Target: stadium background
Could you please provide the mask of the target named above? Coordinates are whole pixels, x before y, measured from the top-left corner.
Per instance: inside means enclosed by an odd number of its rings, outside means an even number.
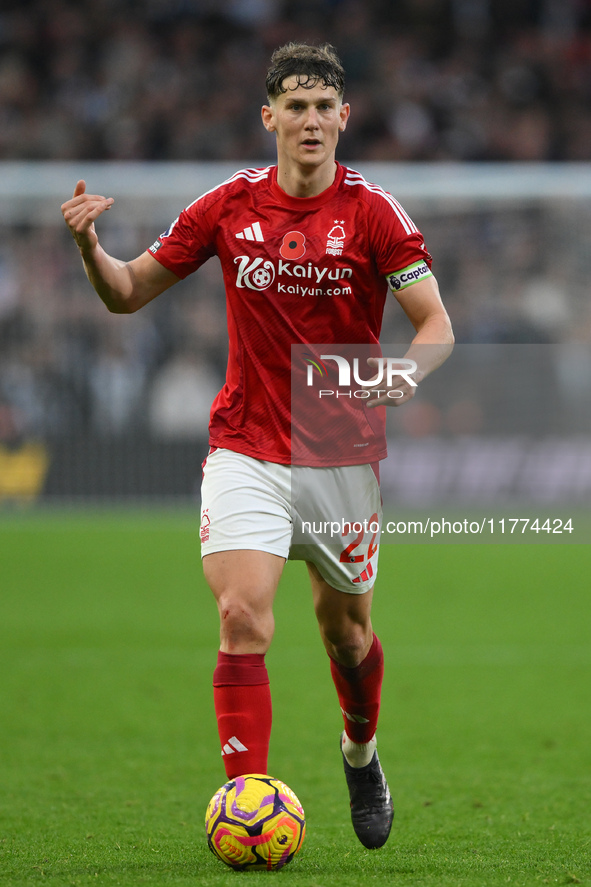
[[[241,165],[267,163],[274,152],[258,121],[268,52],[286,39],[331,40],[347,64],[352,117],[339,157],[394,191],[424,230],[460,345],[407,411],[394,411],[389,466],[404,465],[386,481],[408,508],[463,500],[509,517],[526,514],[503,503],[520,489],[503,482],[517,455],[534,454],[520,483],[543,517],[575,503],[589,514],[591,317],[589,303],[591,45],[589,0],[409,0],[405,2],[282,0],[3,1],[0,7],[0,676],[0,880],[9,887],[142,884],[229,887],[231,878],[206,850],[202,822],[208,800],[223,779],[211,695],[211,676],[218,634],[217,612],[199,569],[195,502],[208,404],[222,377],[227,349],[222,289],[214,262],[131,318],[110,316],[88,285],[58,208],[80,177],[117,199],[99,231],[104,246],[126,259],[144,249],[188,201]],[[287,564],[276,603],[277,633],[267,659],[273,684],[274,722],[270,766],[303,800],[309,824],[304,850],[286,873],[297,886],[354,887],[369,880],[377,887],[487,887],[591,883],[589,818],[591,762],[589,548],[579,545],[383,546],[374,615],[387,657],[379,742],[397,808],[393,838],[379,855],[363,851],[352,832],[336,739],[342,723],[309,603],[303,564]],[[402,344],[410,333],[391,304],[383,341]],[[139,510],[114,507],[130,501],[150,504]]]
[[[450,364],[444,377],[446,394],[425,388],[421,400],[391,422],[398,455],[429,443],[430,463],[449,457],[449,437],[512,435],[558,438],[570,474],[540,496],[548,500],[587,495],[591,487],[586,400],[591,381],[588,230],[591,213],[591,12],[584,0],[408,0],[400,2],[226,0],[222,2],[55,2],[4,3],[0,22],[0,501],[194,498],[197,494],[209,406],[223,379],[227,351],[223,289],[216,262],[210,262],[194,276],[133,317],[110,316],[89,287],[58,209],[79,176],[87,179],[89,189],[116,197],[115,209],[98,224],[103,246],[121,258],[132,258],[149,245],[187,203],[242,165],[262,165],[274,159],[274,140],[260,126],[264,73],[271,50],[285,40],[329,40],[337,46],[347,69],[347,97],[354,111],[337,156],[395,193],[424,232],[460,346],[537,344],[540,363],[552,362],[550,402],[541,410],[539,376],[521,382],[521,397],[516,396],[513,369],[504,374],[499,353],[494,377],[500,393],[491,399],[483,387],[468,391]],[[405,318],[390,304],[381,341],[400,344],[411,337]],[[457,483],[447,486],[447,497],[462,486],[462,453],[456,456]],[[426,503],[437,494],[423,484],[418,499]],[[490,356],[476,378],[490,377]]]

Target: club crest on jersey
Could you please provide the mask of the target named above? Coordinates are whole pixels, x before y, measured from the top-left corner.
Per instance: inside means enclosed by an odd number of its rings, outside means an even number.
[[[327,237],[326,254],[335,255],[342,255],[344,243],[346,236],[343,226],[344,225],[344,221],[335,220],[332,228],[329,232]]]
[[[275,278],[275,268],[271,260],[264,261],[260,256],[252,260],[249,256],[239,256],[234,259],[234,263],[239,263],[236,286],[240,288],[248,288],[254,290],[265,290],[272,284]]]

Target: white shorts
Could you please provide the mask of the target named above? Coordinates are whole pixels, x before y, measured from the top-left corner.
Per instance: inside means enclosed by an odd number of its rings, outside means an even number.
[[[373,586],[377,573],[382,512],[379,485],[371,465],[317,468],[284,465],[255,459],[237,452],[220,448],[209,454],[203,465],[201,528],[202,556],[215,552],[250,549],[265,551],[282,557],[314,564],[326,582],[338,590],[350,593],[364,593]]]

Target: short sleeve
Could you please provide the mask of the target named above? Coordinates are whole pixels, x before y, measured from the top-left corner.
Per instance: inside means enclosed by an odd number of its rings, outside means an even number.
[[[374,253],[379,273],[386,277],[390,289],[395,292],[405,288],[422,279],[432,276],[431,266],[432,258],[425,245],[423,236],[403,207],[387,192],[380,191],[378,199],[374,201],[375,212],[371,213],[370,226],[374,248]]]
[[[147,250],[152,255],[165,267],[179,277],[183,279],[196,270],[209,258],[215,254],[215,249],[210,222],[206,214],[199,213],[194,204],[184,210]]]

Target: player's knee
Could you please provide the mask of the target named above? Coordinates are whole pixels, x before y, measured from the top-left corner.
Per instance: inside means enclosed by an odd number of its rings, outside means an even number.
[[[274,622],[272,612],[254,607],[247,602],[233,597],[222,597],[218,602],[220,621],[220,632],[222,641],[230,648],[236,652],[265,652],[271,644],[274,628]]]
[[[330,626],[322,630],[323,639],[328,653],[335,660],[345,666],[354,667],[364,659],[371,645],[371,633],[363,626],[358,624],[343,626]]]

